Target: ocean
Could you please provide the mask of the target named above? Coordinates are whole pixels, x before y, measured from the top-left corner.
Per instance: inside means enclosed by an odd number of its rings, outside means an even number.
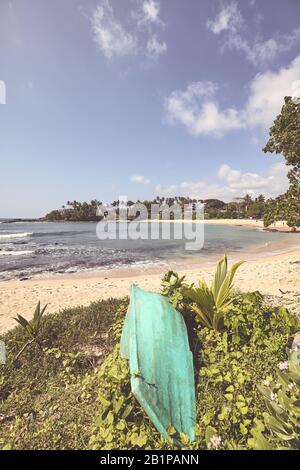
[[[203,249],[195,251],[186,251],[185,246],[185,241],[172,239],[168,240],[99,240],[96,235],[96,223],[86,222],[78,222],[74,223],[66,222],[57,223],[51,222],[22,222],[8,223],[0,222],[0,280],[19,279],[24,279],[36,277],[48,277],[53,275],[100,271],[121,267],[131,266],[142,270],[150,266],[162,266],[169,267],[172,262],[176,263],[187,264],[197,259],[215,259],[226,252],[240,255],[258,250],[272,251],[272,246],[276,246],[282,242],[294,244],[299,241],[298,235],[286,233],[270,232],[250,228],[208,224],[204,226],[205,236]],[[163,225],[156,223],[156,227]]]

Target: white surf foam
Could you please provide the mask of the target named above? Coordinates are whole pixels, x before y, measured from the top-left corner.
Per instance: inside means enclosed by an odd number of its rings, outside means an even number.
[[[5,239],[22,238],[29,237],[33,235],[33,233],[31,232],[24,232],[22,233],[0,233],[0,239]]]
[[[0,251],[0,256],[18,256],[30,254],[34,253],[34,251],[32,250],[25,250],[21,251]]]

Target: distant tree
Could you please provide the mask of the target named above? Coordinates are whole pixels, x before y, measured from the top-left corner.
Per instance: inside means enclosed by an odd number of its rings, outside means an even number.
[[[252,208],[247,216],[254,217],[260,217],[261,209],[263,212],[264,200],[263,196],[260,196],[261,200],[257,200],[253,201],[251,197],[247,197],[245,202],[245,198],[239,198],[239,205],[235,202],[227,203],[218,199],[209,199],[203,200],[182,196],[162,198],[158,196],[150,200],[143,200],[142,203],[147,208],[149,217],[151,213],[151,205],[159,203],[162,208],[167,204],[169,207],[180,206],[182,212],[185,204],[190,204],[194,219],[196,215],[197,202],[205,203],[205,217],[210,219],[215,218],[240,218],[246,215],[245,206],[246,202],[250,208],[256,202],[256,208]],[[52,211],[46,215],[46,220],[57,221],[97,221],[102,219],[103,215],[99,215],[97,209],[102,203],[95,199],[88,202],[68,201],[61,209]],[[112,205],[118,219],[120,207],[123,203],[120,200],[112,201]],[[142,202],[138,199],[136,202],[132,201],[127,201],[127,206],[133,206]],[[163,213],[161,209],[159,215],[160,219]],[[131,221],[135,216],[129,216]],[[171,212],[170,217],[173,218],[173,213]]]
[[[216,199],[207,199],[205,200],[204,201],[206,210],[207,209],[224,209],[226,205],[226,203],[220,200]]]
[[[63,220],[63,219],[61,211],[57,210],[53,210],[47,214],[45,218],[49,221],[58,221]]]
[[[241,213],[243,211],[244,207],[244,202],[245,202],[243,197],[236,197],[232,199],[236,205],[236,210],[238,214],[238,218],[241,218],[242,215],[245,215]]]
[[[261,194],[261,195],[258,196],[255,200],[255,202],[258,202],[264,204],[265,202],[265,196]]]
[[[252,197],[248,194],[246,194],[243,199],[244,199],[245,210],[247,213],[250,203],[251,205],[252,199]]]
[[[247,211],[247,217],[258,219],[260,219],[263,217],[264,213],[264,204],[262,204],[256,201],[254,201],[249,207]]]
[[[56,210],[52,211],[45,216],[46,220],[53,221],[58,221],[62,220],[67,221],[96,221],[102,219],[97,214],[97,209],[101,201],[93,200],[89,202],[85,202],[81,203],[74,200],[75,201],[68,201],[66,206],[62,206],[62,210]]]

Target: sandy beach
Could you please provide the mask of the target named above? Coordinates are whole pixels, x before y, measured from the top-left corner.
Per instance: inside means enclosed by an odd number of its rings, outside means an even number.
[[[241,226],[246,227],[261,228],[266,230],[287,231],[291,231],[291,228],[287,226],[286,221],[277,221],[268,227],[264,227],[263,220],[247,219],[205,219],[203,223],[209,224],[220,225],[224,225]]]
[[[277,221],[269,226],[264,228],[263,220],[247,219],[205,219],[203,220],[197,220],[192,222],[197,223],[203,223],[205,224],[238,226],[242,227],[257,228],[263,229],[267,231],[290,232],[292,231],[290,227],[286,225],[286,221]],[[157,222],[174,223],[190,223],[190,220],[186,220],[161,220]]]
[[[19,313],[27,318],[31,318],[33,310],[39,299],[42,304],[48,304],[47,313],[60,311],[64,308],[80,305],[88,305],[90,302],[111,297],[116,297],[120,298],[129,294],[130,284],[134,282],[141,287],[153,291],[159,292],[161,279],[163,271],[154,273],[142,272],[128,268],[122,272],[113,271],[95,275],[89,274],[82,278],[75,275],[45,279],[38,279],[6,281],[0,283],[0,334],[15,326],[14,316]],[[300,250],[293,251],[250,260],[240,267],[236,275],[235,286],[243,291],[253,291],[258,290],[262,293],[274,297],[273,302],[289,306],[300,313],[299,309],[300,303],[300,275]],[[195,282],[201,276],[209,281],[212,277],[213,265],[202,263],[180,272],[181,275],[185,274],[188,282]],[[229,256],[229,262],[233,258]]]

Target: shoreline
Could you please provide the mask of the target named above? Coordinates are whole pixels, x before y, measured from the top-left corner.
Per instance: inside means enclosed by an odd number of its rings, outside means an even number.
[[[84,276],[69,275],[64,277],[40,278],[35,278],[23,281],[16,280],[0,281],[0,335],[14,327],[16,323],[13,318],[19,313],[29,320],[32,316],[33,311],[39,299],[42,305],[48,304],[47,313],[54,313],[68,307],[85,306],[95,301],[112,297],[119,298],[129,295],[130,284],[134,282],[144,289],[159,292],[162,275],[172,267],[172,265],[148,271],[129,268],[117,272],[111,270],[93,275],[89,274]],[[274,253],[264,256],[253,253],[253,258],[246,261],[237,272],[234,285],[243,292],[259,290],[263,295],[282,296],[280,289],[289,293],[284,297],[290,298],[300,305],[300,298],[292,294],[300,292],[300,249],[291,248],[290,251]],[[188,283],[195,282],[201,277],[210,282],[215,268],[215,261],[209,260],[199,260],[193,264],[185,263],[185,267],[173,267],[181,276],[185,275]],[[229,254],[230,265],[236,258],[243,259],[242,253]]]
[[[248,219],[212,219],[194,220],[194,221],[183,219],[177,220],[151,220],[151,222],[162,223],[190,223],[192,222],[198,224],[204,223],[204,225],[227,225],[239,227],[246,227],[255,229],[259,228],[265,231],[291,233],[299,233],[299,230],[293,231],[288,225],[287,227],[286,221],[278,221],[274,223],[267,227],[264,227],[263,220]],[[149,222],[145,220],[141,222]]]
[[[294,230],[287,226],[286,221],[277,221],[269,226],[265,227],[262,220],[248,219],[206,219],[200,220],[180,219],[174,220],[168,219],[164,220],[154,219],[147,219],[135,221],[129,220],[120,221],[125,222],[132,223],[130,222],[153,223],[191,223],[202,224],[200,223],[215,225],[226,225],[242,227],[254,228],[258,228],[262,229],[266,231],[285,232],[290,233],[300,233],[300,229]],[[101,222],[96,220],[86,221],[72,221],[64,220],[50,221],[43,219],[14,219],[12,220],[1,220],[0,224],[1,223],[11,224],[16,223],[78,223],[98,223]],[[120,222],[119,219],[115,222]]]

